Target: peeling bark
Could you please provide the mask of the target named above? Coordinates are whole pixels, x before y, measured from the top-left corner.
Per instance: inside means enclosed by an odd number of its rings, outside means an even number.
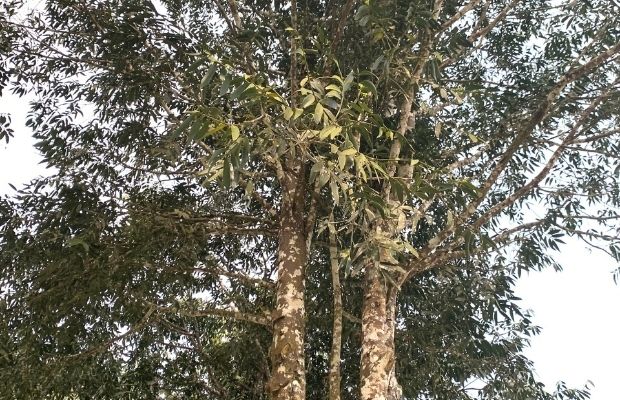
[[[373,266],[369,266],[366,271],[364,301],[362,313],[362,345],[361,368],[361,400],[399,400],[402,396],[402,391],[396,379],[395,370],[395,355],[394,342],[396,302],[396,291],[388,289],[377,268]]]
[[[276,287],[276,304],[273,317],[273,339],[270,351],[271,357],[271,376],[267,389],[272,400],[304,400],[306,387],[304,351],[305,313],[304,297],[305,283],[305,267],[307,260],[305,236],[304,205],[305,175],[301,161],[295,160],[288,163],[281,178],[282,196],[277,264],[278,281]]]

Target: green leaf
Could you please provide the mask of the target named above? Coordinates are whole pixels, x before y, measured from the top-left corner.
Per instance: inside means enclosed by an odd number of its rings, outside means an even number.
[[[193,115],[190,115],[185,118],[177,128],[172,132],[171,137],[175,138],[181,135],[190,125],[194,120],[194,119]]]
[[[346,155],[342,154],[343,153],[338,153],[338,166],[340,170],[344,170],[346,163],[347,158]]]
[[[228,125],[224,123],[220,123],[216,125],[209,127],[209,129],[207,131],[205,136],[209,136],[219,132],[226,129]]]
[[[324,169],[322,169],[319,175],[318,183],[318,187],[321,188],[329,181],[330,177],[330,175],[328,171]]]
[[[342,131],[342,127],[340,126],[331,125],[322,129],[319,133],[319,139],[323,140],[327,138],[328,137],[330,137],[330,139],[334,139]]]
[[[283,109],[283,115],[285,119],[285,120],[290,121],[293,116],[293,110],[289,107],[284,106]]]
[[[320,102],[318,103],[317,103],[314,111],[314,115],[313,118],[315,123],[320,123],[322,118],[323,118],[324,110],[323,106]]]
[[[301,106],[302,108],[306,108],[310,106],[314,103],[316,99],[314,95],[312,94],[308,94],[303,100]]]
[[[348,148],[339,152],[345,156],[351,156],[356,154],[357,152],[358,151],[354,148]]]
[[[377,91],[376,86],[372,82],[368,80],[363,80],[365,81],[360,82],[360,87],[361,87],[366,91],[370,93],[375,97],[377,97]]]
[[[237,86],[230,95],[229,97],[232,101],[236,99],[250,86],[250,82],[244,81],[241,85]]]
[[[202,79],[200,85],[202,91],[203,89],[203,92],[212,80],[217,70],[218,65],[214,63],[210,65],[208,70],[204,77]]]
[[[310,171],[310,182],[314,182],[316,178],[321,172],[323,170],[324,166],[322,161],[317,161],[312,167]]]
[[[310,80],[310,86],[318,93],[322,95],[324,93],[324,89],[320,83],[320,81],[316,80],[312,79],[314,80]]]
[[[299,108],[296,108],[294,111],[293,118],[292,116],[293,120],[294,120],[298,119],[303,113],[303,109]]]
[[[371,71],[376,71],[380,64],[383,63],[385,59],[383,55],[380,55],[373,63],[371,66]]]
[[[350,88],[352,84],[354,79],[354,75],[352,71],[347,75],[343,83],[342,93],[343,93],[347,92]]]
[[[460,181],[460,183],[461,187],[465,190],[464,191],[471,195],[475,197],[478,196],[478,191],[479,189],[468,180],[464,179]]]
[[[240,131],[238,127],[235,125],[231,125],[230,127],[231,137],[233,142],[237,141],[238,140],[240,135]]]
[[[220,88],[219,95],[221,96],[225,94],[229,91],[232,79],[231,75],[230,74],[226,74],[224,81],[222,84],[222,86]]]
[[[81,246],[84,250],[84,251],[88,252],[90,247],[89,246],[82,238],[76,237],[67,241],[67,245],[70,247]]]
[[[340,104],[336,101],[331,98],[330,98],[327,97],[322,100],[324,104],[334,110],[336,110],[340,108]]]
[[[198,59],[191,64],[190,65],[187,69],[187,72],[193,72],[197,70],[198,68],[199,67],[206,62],[206,59],[203,57],[199,57]]]
[[[278,103],[282,104],[286,104],[286,103],[282,97],[277,93],[273,91],[268,91],[266,94],[267,96]]]
[[[203,120],[201,119],[196,119],[193,124],[187,137],[191,140],[198,140],[202,139],[203,133],[206,133],[206,129],[204,129]]]
[[[327,90],[329,96],[329,92],[336,92],[338,96],[339,97],[340,97],[341,89],[341,87],[335,84],[330,84],[326,86],[325,90]]]

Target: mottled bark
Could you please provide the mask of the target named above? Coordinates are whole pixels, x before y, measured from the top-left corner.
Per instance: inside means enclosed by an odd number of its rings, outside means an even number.
[[[362,345],[361,368],[361,400],[399,400],[402,396],[402,392],[395,375],[395,353],[394,342],[396,302],[395,297],[395,292],[389,290],[378,269],[373,266],[368,266],[366,272],[366,278],[363,309],[362,314]]]
[[[337,243],[336,239],[337,235],[334,223],[333,214],[330,214],[329,227],[329,244],[330,262],[332,282],[333,304],[333,320],[332,343],[330,354],[329,377],[329,400],[340,400],[341,370],[340,366],[341,362],[342,332],[342,319],[343,315],[342,296],[342,292],[340,284],[339,265]]]
[[[285,167],[281,178],[282,190],[282,200],[280,214],[280,224],[277,266],[276,304],[273,319],[273,340],[270,352],[272,367],[268,390],[272,400],[303,400],[305,396],[306,382],[305,378],[304,347],[305,316],[304,295],[305,283],[304,278],[307,256],[305,238],[304,203],[305,175],[301,161],[295,160]]]
[[[399,400],[402,396],[402,391],[396,379],[395,366],[395,345],[394,341],[397,291],[395,287],[389,288],[380,271],[373,261],[369,260],[366,267],[365,286],[362,314],[362,345],[361,370],[361,400]],[[417,80],[421,71],[419,65],[414,72],[414,78],[410,96],[405,96],[400,107],[401,113],[398,131],[403,135],[415,126],[415,115],[412,111],[413,100],[417,92]],[[397,137],[391,144],[389,156],[392,161],[387,165],[386,172],[391,177],[395,176],[398,170],[398,160],[403,145]],[[400,229],[398,218],[387,218],[376,228],[378,233],[387,232],[391,235],[395,235]],[[390,180],[385,180],[383,187],[383,197],[387,204],[393,204],[391,198],[391,187]],[[380,249],[380,258],[392,262],[390,252]],[[406,179],[409,172],[405,169],[400,169],[404,174],[401,178]],[[426,60],[427,56],[423,54],[422,59]]]
[[[388,351],[392,357],[391,368],[388,377],[388,381],[387,400],[398,400],[402,399],[402,388],[398,382],[396,374],[396,363],[395,340],[397,295],[398,291],[394,286],[390,286],[387,292],[387,313],[386,327],[388,331],[386,337],[386,346],[389,350]]]

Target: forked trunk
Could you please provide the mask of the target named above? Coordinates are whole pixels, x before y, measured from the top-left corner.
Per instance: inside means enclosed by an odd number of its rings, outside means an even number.
[[[305,312],[304,297],[305,283],[304,279],[307,257],[305,237],[304,204],[305,175],[301,163],[297,161],[286,169],[282,178],[282,200],[280,218],[279,245],[277,259],[277,269],[278,277],[276,291],[276,303],[273,319],[273,339],[270,351],[272,367],[268,390],[272,400],[304,400],[306,387],[304,353]]]
[[[394,342],[395,320],[395,295],[387,286],[377,268],[373,266],[366,269],[366,281],[362,317],[362,346],[361,369],[361,400],[398,400],[402,398],[402,390],[396,379],[395,372],[395,353]]]

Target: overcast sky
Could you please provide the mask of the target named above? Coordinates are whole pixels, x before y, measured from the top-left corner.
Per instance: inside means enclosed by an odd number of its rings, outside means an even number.
[[[535,363],[539,378],[552,389],[558,380],[565,380],[569,386],[580,387],[588,380],[594,381],[592,400],[611,400],[619,398],[620,386],[620,288],[613,283],[611,272],[616,266],[611,258],[598,252],[589,251],[581,242],[569,240],[557,258],[564,267],[564,271],[558,273],[551,270],[531,274],[521,279],[517,288],[517,294],[523,298],[523,307],[534,310],[534,322],[543,328],[542,333],[533,339],[532,346],[526,353]],[[45,168],[39,164],[41,159],[33,147],[34,141],[24,124],[28,106],[27,101],[5,94],[0,100],[0,112],[11,114],[16,135],[8,144],[0,142],[0,194],[9,194],[13,191],[8,184],[11,183],[17,187],[38,175],[46,174]]]

